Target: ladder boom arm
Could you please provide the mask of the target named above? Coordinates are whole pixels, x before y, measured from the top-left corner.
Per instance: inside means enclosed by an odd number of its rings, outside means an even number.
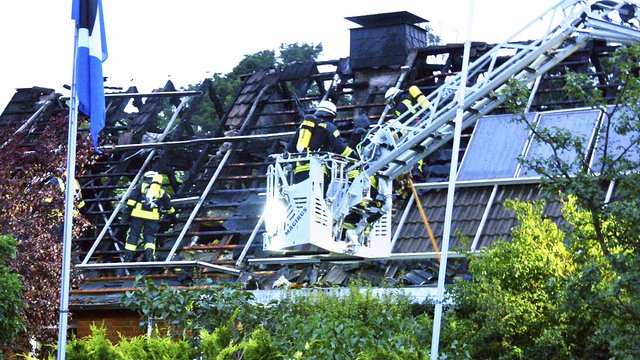
[[[531,84],[538,78],[593,39],[625,43],[640,43],[639,12],[638,5],[625,1],[601,1],[590,4],[585,0],[562,1],[548,10],[518,33],[524,33],[539,26],[539,21],[548,21],[546,29],[552,29],[538,39],[527,43],[505,42],[496,46],[469,65],[469,73],[478,80],[472,84],[466,84],[464,103],[463,128],[471,126],[480,118],[504,102],[506,98],[502,91],[510,79],[515,79],[525,84]],[[418,103],[413,109],[415,113],[408,111],[397,118],[380,125],[368,134],[369,143],[361,152],[361,162],[357,165],[368,177],[377,174],[385,178],[393,179],[411,169],[416,163],[448,142],[453,137],[453,122],[456,116],[457,105],[454,100],[455,92],[461,87],[461,74],[457,74],[425,98],[430,104],[424,108]],[[497,59],[506,56],[507,60],[496,67]]]

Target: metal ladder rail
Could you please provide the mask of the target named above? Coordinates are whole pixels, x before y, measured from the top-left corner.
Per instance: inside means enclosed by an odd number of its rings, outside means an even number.
[[[165,260],[150,262],[134,262],[126,263],[127,268],[171,267],[200,267],[235,275],[240,275],[241,271],[236,269],[207,262],[201,261],[194,261],[172,260],[175,254],[198,211],[209,193],[219,174],[231,154],[232,149],[228,149],[209,182],[206,188],[198,199],[197,203],[191,213],[189,218],[185,224]],[[119,269],[123,267],[123,263],[102,263],[88,264],[84,261],[81,265],[76,265],[76,268],[83,269]]]
[[[432,153],[445,144],[452,138],[453,132],[452,122],[455,117],[456,108],[449,108],[433,125],[431,129],[423,129],[421,134],[412,139],[407,138],[405,143],[401,143],[388,157],[394,158],[383,172],[383,176],[393,178],[409,170],[421,159]],[[500,105],[507,97],[503,95],[494,96],[490,93],[499,92],[506,86],[502,85],[488,93],[478,100],[474,97],[466,100],[462,128],[465,129],[472,125],[479,119]],[[586,44],[586,37],[573,47],[563,52],[561,56],[555,56],[553,60],[530,68],[537,70],[530,73],[525,70],[512,76],[523,83],[528,84],[533,81],[543,73],[559,63],[573,52]]]
[[[397,118],[395,122],[389,122],[384,125],[392,133],[404,130],[413,132],[404,135],[401,141],[405,141],[416,133],[421,133],[425,136],[424,132],[420,128],[428,126],[436,120],[441,113],[453,108],[453,96],[455,92],[459,87],[462,75],[458,74],[444,84],[433,92],[426,96],[426,100],[431,104],[427,107],[423,108],[417,104],[412,110],[418,110],[413,117],[409,111]],[[527,54],[526,50],[534,51],[538,49],[543,42],[543,40],[551,35],[547,34],[545,38],[539,39],[528,45],[516,44],[512,44],[505,42],[496,46],[472,63],[469,67],[472,74],[476,74],[480,72],[485,72],[485,79],[478,84],[488,93],[491,89],[486,86],[487,82],[494,76],[493,73],[502,73],[507,69],[511,68],[510,64],[518,61]],[[509,60],[503,64],[498,69],[494,69],[499,53],[506,49],[512,51],[516,49],[522,50],[509,58]],[[405,124],[412,122],[424,113],[427,109],[430,110],[429,117],[420,121],[420,123],[408,128]],[[382,168],[377,167],[372,164],[364,164],[372,170],[366,171],[371,175]],[[558,12],[557,7],[550,9],[538,18],[543,18],[545,14]],[[532,21],[525,29],[533,24],[536,21]],[[469,91],[468,95],[474,92]]]
[[[442,138],[452,131],[451,123],[456,116],[456,108],[453,103],[446,103],[438,109],[420,108],[414,115],[405,120],[407,112],[398,118],[398,122],[388,122],[388,126],[391,133],[404,132],[393,149],[377,160],[369,164],[367,171],[368,175],[372,175],[376,172],[384,169],[383,176],[393,177],[401,169],[405,169],[416,163],[419,159],[414,159],[421,154],[428,155],[425,150],[417,151],[413,149],[426,139],[431,138]],[[466,109],[470,108],[487,99],[491,99],[494,92],[506,83],[508,79],[530,67],[533,62],[540,58],[549,47],[530,47],[526,57],[520,57],[519,61],[513,64],[507,62],[497,70],[499,76],[493,76],[489,83],[476,84],[468,89],[464,104]],[[437,90],[435,94],[431,94],[434,99],[435,106],[440,106],[447,95],[443,95],[448,88],[455,88],[455,80],[453,84],[449,83]],[[412,126],[407,125],[414,121],[431,109],[429,117]],[[564,41],[567,35],[560,35],[554,39],[553,44]],[[496,106],[503,101],[491,100]],[[467,110],[465,115],[466,119],[470,114]]]
[[[548,34],[545,41],[539,40],[529,45],[508,46],[501,44],[475,62],[472,67],[485,66],[491,58],[495,59],[495,52],[506,48],[520,49],[521,51],[497,69],[486,74],[486,78],[470,87],[465,102],[465,108],[485,114],[504,101],[503,97],[496,97],[491,94],[501,88],[512,76],[526,82],[534,81],[535,77],[528,75],[532,73],[538,76],[547,71],[586,43],[588,39],[596,37],[602,39],[625,39],[625,42],[636,42],[640,35],[637,29],[631,29],[621,24],[613,24],[590,15],[582,17],[582,12],[578,20],[566,20],[565,25],[554,29],[553,34]],[[393,178],[408,170],[422,158],[436,149],[425,149],[436,139],[448,139],[453,128],[450,123],[455,115],[455,108],[449,103],[439,109],[433,108],[440,105],[444,92],[455,88],[460,78],[456,77],[428,96],[435,102],[429,117],[413,127],[404,125],[413,121],[429,109],[419,109],[416,114],[405,121],[406,113],[399,117],[400,125],[389,124],[393,131],[402,130],[406,132],[399,141],[394,150],[387,152],[385,156],[369,164],[367,173],[372,174],[384,168],[383,175]],[[556,49],[575,33],[579,34],[574,44],[559,51]],[[480,117],[466,114],[467,120],[471,117],[475,119]],[[474,121],[465,121],[469,127]],[[438,141],[439,145],[447,141]],[[582,25],[580,29],[573,28]]]
[[[573,44],[559,51],[548,61],[543,56],[525,70],[513,77],[526,84],[533,82],[574,52],[585,45],[587,41],[594,38],[603,40],[618,41],[628,43],[640,43],[640,29],[632,29],[588,16],[585,20],[585,25],[595,31],[578,29],[578,35]],[[407,171],[421,159],[428,155],[450,140],[453,129],[450,123],[445,123],[445,125],[430,133],[425,141],[417,145],[417,148],[424,149],[421,153],[411,149],[404,151],[400,150],[396,160],[399,164],[395,170],[384,171],[384,175],[393,178]],[[475,99],[472,94],[470,99],[465,103],[470,110],[465,115],[464,128],[472,125],[476,120],[485,115],[504,101],[504,97],[500,96],[496,98],[489,96],[482,99]],[[437,140],[437,146],[432,145],[433,141],[429,136]],[[455,114],[451,114],[439,123],[444,122]]]
[[[88,252],[83,260],[81,264],[86,265],[93,254],[115,218],[121,209],[125,201],[140,178],[145,169],[157,152],[157,149],[153,149],[148,155],[140,169],[130,184],[125,193],[119,201],[117,205]],[[171,129],[173,122],[177,119],[178,115],[187,102],[190,97],[190,95],[183,98],[180,104],[176,109],[173,115],[159,139],[160,143],[164,139]]]
[[[206,187],[199,197],[197,202],[190,214],[189,218],[183,226],[180,233],[165,260],[167,262],[172,261],[175,254],[179,246],[190,227],[192,222],[197,214],[209,193],[213,185],[217,179],[220,173],[227,161],[233,149],[229,148],[225,153],[223,158],[218,165],[216,170],[209,181]]]

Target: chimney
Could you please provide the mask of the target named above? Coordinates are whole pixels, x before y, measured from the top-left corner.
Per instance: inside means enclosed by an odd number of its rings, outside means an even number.
[[[345,18],[363,27],[350,29],[350,67],[355,70],[362,68],[376,68],[382,66],[394,67],[403,65],[410,50],[417,48],[423,48],[427,46],[427,31],[414,24],[427,22],[427,20],[405,11],[350,17]]]

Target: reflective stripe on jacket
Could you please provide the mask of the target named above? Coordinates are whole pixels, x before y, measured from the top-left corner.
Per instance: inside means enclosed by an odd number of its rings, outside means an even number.
[[[162,213],[163,214],[172,214],[175,212],[175,208],[170,204],[170,197],[163,189],[159,189],[157,193],[151,199],[147,199],[146,195],[151,185],[145,182],[136,187],[127,201],[127,206],[132,207],[131,216],[151,220],[159,220]]]
[[[78,180],[74,179],[74,203],[76,208],[80,209],[84,207],[85,203],[82,198],[81,189],[80,185]],[[53,184],[57,186],[63,194],[66,186],[65,180],[57,177],[53,177],[47,181]],[[50,203],[54,200],[51,198],[45,198],[44,202]]]

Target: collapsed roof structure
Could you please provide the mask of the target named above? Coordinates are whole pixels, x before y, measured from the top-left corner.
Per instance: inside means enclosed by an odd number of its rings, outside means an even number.
[[[124,195],[147,169],[165,173],[178,215],[178,224],[157,236],[157,265],[166,271],[152,277],[174,286],[185,285],[182,275],[186,270],[222,281],[241,281],[249,289],[272,289],[275,281],[282,277],[301,286],[346,285],[354,275],[378,285],[384,282],[410,287],[431,285],[437,281],[437,252],[429,238],[429,231],[440,245],[445,224],[446,191],[451,155],[450,142],[428,156],[425,162],[425,177],[415,184],[417,196],[399,197],[394,207],[391,257],[384,259],[365,259],[327,254],[271,254],[263,252],[260,235],[267,168],[273,161],[272,154],[281,153],[304,115],[315,107],[318,101],[329,95],[338,105],[336,124],[342,134],[350,134],[354,119],[364,113],[374,123],[390,117],[383,95],[390,86],[417,86],[428,95],[461,72],[463,64],[463,44],[430,44],[427,30],[419,25],[427,21],[406,11],[348,18],[360,26],[351,30],[351,56],[340,59],[291,64],[281,69],[264,69],[245,75],[232,103],[222,110],[208,78],[195,91],[177,91],[170,81],[155,93],[139,94],[134,87],[116,94],[107,94],[107,121],[101,136],[106,152],[87,172],[77,175],[88,209],[87,216],[95,228],[74,241],[74,258],[82,260],[73,265],[85,274],[77,289],[72,290],[70,307],[75,313],[98,306],[116,308],[121,294],[132,287],[134,276],[117,270],[150,266],[138,263],[121,267],[128,224],[119,220]],[[546,151],[533,141],[526,129],[513,122],[502,106],[498,106],[461,134],[461,161],[451,227],[451,247],[474,251],[501,239],[509,239],[516,217],[502,206],[507,199],[533,200],[539,198],[540,177],[521,167],[516,158]],[[592,142],[600,114],[567,96],[562,89],[568,70],[587,74],[606,99],[616,98],[616,76],[605,66],[616,45],[600,40],[591,40],[538,77],[529,105],[529,115],[538,121],[582,133]],[[0,126],[38,127],[47,122],[48,115],[67,107],[54,89],[32,88],[19,89],[0,117]],[[193,110],[206,101],[220,109],[221,121],[212,138],[200,136],[192,121]],[[471,42],[470,62],[479,59],[494,47],[488,43]],[[560,221],[560,204],[548,202],[544,216]],[[464,261],[451,261],[447,273],[452,278],[464,273]],[[493,58],[486,71],[509,60],[513,54],[507,52]],[[170,120],[159,115],[169,100],[173,108]],[[482,77],[482,71],[470,75],[472,82]],[[523,41],[518,43],[525,48],[534,41]],[[418,207],[425,213],[426,227]]]

